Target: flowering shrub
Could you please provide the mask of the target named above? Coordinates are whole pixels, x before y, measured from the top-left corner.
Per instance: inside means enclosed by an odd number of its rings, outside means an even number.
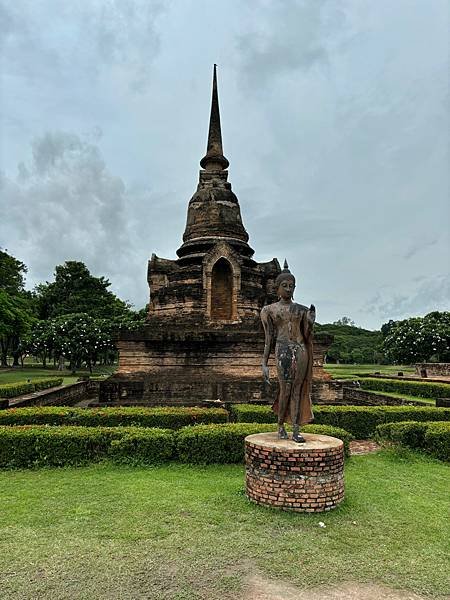
[[[435,311],[422,318],[417,317],[399,321],[392,321],[382,326],[382,332],[384,336],[383,350],[387,358],[394,363],[403,364],[409,364],[417,362],[426,362],[431,359],[442,362],[450,362],[450,312],[439,312]]]

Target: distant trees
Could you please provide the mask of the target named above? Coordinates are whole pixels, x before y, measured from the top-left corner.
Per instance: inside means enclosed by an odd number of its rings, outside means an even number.
[[[25,265],[6,251],[0,249],[0,360],[1,366],[8,366],[8,355],[13,355],[13,365],[18,367],[24,338],[30,330],[35,320],[32,294],[24,290],[24,279],[27,269]]]
[[[401,363],[408,364],[418,362],[450,362],[450,312],[442,312],[434,311],[423,317],[415,317],[399,321],[390,321],[382,326],[381,330],[383,337],[383,350],[389,360],[395,363]]]
[[[350,324],[347,322],[354,323],[348,317],[344,317],[337,322],[330,324],[316,325],[316,331],[327,333],[333,335],[334,340],[327,352],[327,362],[336,363],[346,363],[369,364],[382,362],[384,357],[381,350],[382,337],[380,331],[370,331]]]
[[[334,322],[333,321],[333,325],[339,325],[350,326],[355,327],[355,322],[348,317],[346,316],[345,316],[340,319]]]
[[[67,261],[62,265],[55,266],[54,281],[38,285],[36,291],[37,307],[39,318],[46,319],[74,313],[85,313],[96,318],[113,318],[123,316],[130,312],[130,305],[124,302],[108,289],[111,285],[109,281],[103,277],[96,277],[92,275],[86,265],[79,261]]]
[[[121,328],[132,329],[143,326],[147,310],[133,311],[130,305],[120,299],[109,290],[110,282],[103,277],[94,277],[85,264],[78,261],[69,261],[55,268],[54,281],[38,285],[33,293],[24,290],[24,278],[27,268],[23,263],[0,250],[0,353],[2,366],[8,366],[8,356],[13,356],[13,366],[19,365],[19,359],[24,352],[40,357],[45,366],[50,358],[62,366],[68,360],[73,371],[85,365],[91,370],[94,364],[111,362],[116,353],[113,341],[114,331]]]

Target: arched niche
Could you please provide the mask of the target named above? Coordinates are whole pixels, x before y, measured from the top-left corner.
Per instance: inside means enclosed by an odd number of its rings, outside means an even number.
[[[231,320],[233,317],[233,273],[229,261],[222,257],[214,264],[211,275],[211,319],[216,320]]]
[[[238,258],[232,248],[227,244],[223,243],[219,243],[205,256],[203,267],[203,277],[204,289],[206,293],[206,317],[212,320],[223,321],[234,321],[238,320],[238,314],[237,310],[238,296],[241,284],[241,272]]]

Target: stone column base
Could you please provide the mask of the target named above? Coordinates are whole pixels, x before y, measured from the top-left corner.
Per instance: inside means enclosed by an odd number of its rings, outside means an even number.
[[[249,499],[259,504],[299,512],[319,512],[328,511],[336,507],[344,499],[344,446],[341,440],[329,436],[303,433],[306,443],[298,444],[290,440],[279,440],[276,432],[250,435],[245,440],[246,478],[246,491]]]

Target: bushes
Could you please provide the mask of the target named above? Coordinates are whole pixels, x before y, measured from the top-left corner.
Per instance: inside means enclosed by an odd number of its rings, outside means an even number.
[[[449,384],[404,380],[376,378],[365,378],[360,380],[360,385],[362,389],[374,391],[378,391],[402,393],[413,396],[427,398],[432,398],[445,397],[450,395],[450,386]]]
[[[5,467],[23,468],[37,466],[60,466],[79,465],[98,460],[106,456],[114,433],[112,429],[97,428],[29,426],[19,427],[0,427],[0,466]]]
[[[442,460],[450,461],[450,422],[446,421],[440,422],[402,422],[382,424],[377,427],[376,434],[379,439],[392,441],[416,449],[422,449]]]
[[[202,423],[223,423],[227,421],[228,415],[224,409],[214,408],[178,407],[162,407],[150,408],[128,407],[83,408],[63,407],[28,407],[0,411],[0,425],[35,425],[39,424],[58,425],[69,425],[114,427],[121,426],[158,427],[172,429],[178,429],[184,426]]]
[[[140,446],[136,452],[141,462],[151,463],[169,459],[173,453],[174,438],[172,430],[127,428],[77,427],[22,426],[16,427],[0,426],[0,467],[19,468],[50,466],[76,466],[98,461],[110,456],[115,460],[122,462],[128,451],[136,450],[136,445]],[[135,455],[127,458],[133,460]]]
[[[165,462],[174,457],[175,451],[175,436],[172,430],[167,429],[149,428],[136,428],[135,431],[130,431],[118,439],[114,439],[111,444],[109,455],[115,462],[131,464],[152,464]]]
[[[62,385],[64,379],[60,378],[46,378],[44,379],[37,379],[31,382],[21,381],[14,383],[0,385],[0,397],[6,398],[10,398],[37,391],[40,391],[45,389]]]
[[[177,453],[179,461],[196,464],[229,463],[238,463],[244,461],[244,440],[246,436],[253,434],[274,431],[274,426],[270,424],[242,423],[233,423],[231,424],[187,427],[179,431],[177,437]],[[344,441],[344,452],[348,455],[351,436],[346,431],[333,427],[309,425],[302,428],[303,432],[314,433],[336,437]]]
[[[231,406],[230,411],[230,417],[233,422],[244,423],[277,423],[277,415],[274,413],[269,405],[243,404],[236,404]]]
[[[109,458],[120,463],[143,464],[155,464],[173,459],[192,464],[233,463],[244,462],[244,438],[249,434],[274,431],[273,424],[227,424],[196,425],[183,428],[178,431],[157,428],[117,427],[52,426],[42,425],[0,426],[0,467],[13,468],[22,468],[52,466],[76,466]],[[307,432],[338,437],[344,441],[344,452],[348,455],[350,436],[347,432],[333,427],[309,425],[303,429]]]
[[[450,409],[430,407],[400,406],[314,406],[315,424],[324,424],[341,428],[349,432],[357,439],[366,439],[373,435],[378,425],[386,422],[407,421],[450,421]],[[234,405],[231,412],[233,419],[242,423],[246,419],[253,423],[276,421],[276,416],[269,406],[247,405]]]
[[[425,448],[437,458],[441,460],[450,461],[450,426],[448,422],[436,422],[428,424],[425,434]]]

